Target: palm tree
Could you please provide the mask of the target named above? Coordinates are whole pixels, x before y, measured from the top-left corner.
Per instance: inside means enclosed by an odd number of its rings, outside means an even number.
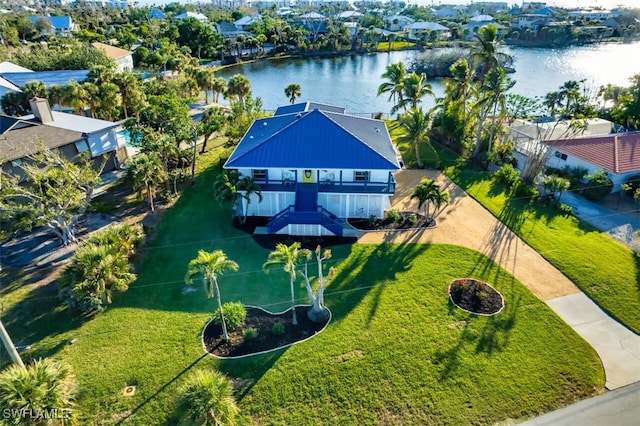
[[[218,277],[228,270],[236,271],[240,268],[237,263],[227,258],[226,254],[221,250],[216,250],[210,253],[199,249],[197,257],[191,260],[188,265],[188,269],[185,278],[186,284],[192,284],[194,276],[202,275],[206,293],[209,298],[216,297],[220,314],[224,341],[228,340],[228,334],[222,306],[220,292],[218,284]]]
[[[290,83],[284,90],[285,95],[289,98],[291,104],[294,104],[296,99],[297,98],[301,96],[301,89],[300,85],[295,83]]]
[[[389,101],[394,101],[398,100],[398,104],[403,101],[403,82],[407,75],[407,73],[403,62],[387,65],[385,73],[383,73],[381,77],[388,80],[379,85],[377,95],[379,96],[384,93],[389,93]]]
[[[140,191],[144,190],[150,211],[154,212],[154,196],[158,185],[167,180],[167,174],[163,167],[160,157],[154,153],[141,153],[131,159],[127,166],[125,175],[125,179],[131,183],[134,189]]]
[[[439,186],[433,179],[423,178],[417,187],[413,191],[410,197],[412,199],[418,199],[419,204],[417,208],[425,207],[425,215],[428,219],[430,216],[430,203],[434,202],[435,208],[434,216],[436,211],[438,211],[442,204],[447,204],[449,201],[449,195],[447,191],[442,191]]]
[[[213,82],[212,85],[211,89],[213,93],[213,101],[214,103],[218,103],[219,97],[220,94],[224,94],[226,90],[227,84],[226,80],[224,78],[220,77],[216,77]]]
[[[141,110],[145,100],[144,92],[140,88],[140,82],[134,73],[128,71],[124,71],[117,74],[114,79],[114,83],[118,86],[119,92],[122,99],[122,107],[125,118],[129,118],[129,110]]]
[[[230,78],[227,87],[227,96],[231,99],[237,99],[241,106],[245,105],[244,104],[244,98],[251,92],[251,88],[249,80],[245,76],[241,74],[236,74]]]
[[[201,149],[201,153],[205,153],[207,143],[212,134],[218,131],[222,130],[227,119],[227,115],[223,109],[219,107],[206,108],[201,121],[201,132],[203,136],[203,143]]]
[[[472,46],[470,54],[471,61],[478,66],[479,77],[481,81],[486,76],[491,69],[496,68],[502,68],[504,64],[511,63],[512,59],[510,55],[498,51],[498,27],[494,24],[489,24],[481,27],[475,35],[476,43]]]
[[[424,143],[428,144],[434,152],[437,161],[439,161],[437,153],[430,143],[429,132],[432,120],[431,111],[426,112],[421,108],[415,108],[406,113],[401,115],[399,119],[399,134],[398,141],[406,143],[414,146],[417,164],[419,168],[423,168],[424,165],[420,155],[420,145]]]
[[[252,177],[244,176],[239,182],[237,187],[239,191],[244,191],[240,193],[240,197],[246,201],[240,223],[244,224],[246,221],[248,213],[248,209],[250,202],[252,194],[256,194],[261,203],[263,199],[260,186],[256,183]]]
[[[64,98],[64,86],[56,85],[51,85],[48,89],[47,97],[51,104],[57,105],[59,110],[62,111],[62,102]]]
[[[64,92],[64,96],[62,100],[63,104],[71,106],[76,114],[81,114],[83,110],[87,105],[87,101],[88,95],[84,87],[79,83],[71,79],[65,87]]]
[[[301,249],[301,246],[299,242],[295,242],[288,246],[284,244],[280,243],[277,244],[275,250],[270,253],[267,260],[262,267],[267,273],[272,266],[282,266],[285,273],[289,274],[290,283],[292,318],[292,323],[294,326],[298,324],[297,319],[295,305],[295,295],[294,282],[296,277],[298,264],[303,260],[309,260],[311,257],[311,251],[307,249]]]
[[[195,78],[200,89],[205,92],[205,100],[208,105],[209,102],[209,93],[212,89],[216,77],[214,71],[211,69],[198,69],[195,75]]]
[[[178,391],[182,414],[180,424],[189,424],[207,426],[231,426],[236,424],[235,419],[239,411],[232,393],[232,385],[230,380],[225,376],[217,371],[211,370],[195,370],[187,377],[184,384]]]
[[[416,109],[424,96],[429,95],[434,96],[431,85],[426,82],[426,76],[423,72],[422,74],[411,73],[404,78],[402,82],[402,99],[391,109],[391,113],[394,114],[402,107],[406,113],[408,105],[412,109]]]
[[[229,203],[234,206],[236,205],[240,195],[238,189],[240,178],[239,172],[232,170],[227,170],[225,169],[216,179],[214,183],[214,196],[220,204]]]
[[[86,315],[91,315],[104,310],[107,305],[111,304],[113,293],[126,291],[128,287],[136,278],[135,274],[131,273],[128,256],[116,245],[105,245],[87,244],[76,250],[73,260],[64,272],[61,287],[61,294],[70,293],[67,299],[71,305],[77,307]]]
[[[41,98],[46,98],[48,93],[47,94],[47,89],[45,85],[42,81],[31,81],[26,83],[21,87],[22,91],[28,99],[36,97]]]
[[[50,359],[42,359],[36,361],[25,368],[15,365],[10,366],[0,373],[0,406],[8,412],[14,410],[22,410],[27,413],[38,413],[56,410],[70,416],[65,423],[73,423],[77,413],[73,410],[77,389],[77,385],[69,366],[65,364],[56,362]],[[7,420],[7,424],[21,425],[50,424],[45,422],[36,423],[28,416],[15,416],[11,421]]]

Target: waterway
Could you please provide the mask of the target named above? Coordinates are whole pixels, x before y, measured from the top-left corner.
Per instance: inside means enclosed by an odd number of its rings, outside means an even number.
[[[383,81],[381,75],[389,64],[402,61],[408,64],[420,53],[415,50],[364,55],[353,55],[335,58],[317,58],[265,60],[229,67],[219,71],[218,75],[227,78],[237,73],[245,74],[251,82],[253,95],[261,97],[266,110],[273,110],[288,103],[283,89],[291,82],[301,85],[302,96],[300,100],[321,102],[346,107],[349,113],[367,115],[377,112],[388,113],[392,106],[387,96],[376,96],[377,88]],[[640,73],[640,42],[625,44],[603,44],[553,49],[506,47],[502,50],[513,57],[516,72],[509,75],[517,82],[511,92],[533,98],[558,89],[567,80],[583,80],[594,96],[599,87],[608,83],[628,86],[630,77]],[[443,96],[444,89],[440,80],[436,79],[431,81],[435,96]],[[433,99],[427,99],[424,106],[431,107],[434,103]]]

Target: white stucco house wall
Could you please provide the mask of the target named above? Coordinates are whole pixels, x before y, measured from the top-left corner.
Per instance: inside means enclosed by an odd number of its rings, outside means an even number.
[[[226,170],[236,170],[243,176],[251,176],[261,189],[262,201],[254,193],[249,204],[242,198],[240,209],[247,209],[248,216],[270,217],[265,232],[294,235],[344,235],[345,219],[350,217],[367,218],[373,216],[381,218],[390,206],[390,198],[395,192],[394,173],[400,170],[399,158],[383,121],[347,115],[344,108],[307,102],[278,108],[272,117],[259,119],[254,122],[224,165]]]
[[[573,139],[557,140],[546,142],[551,151],[547,163],[549,167],[562,168],[566,166],[573,168],[578,167],[586,168],[591,175],[599,170],[605,171],[614,184],[612,192],[620,191],[620,185],[628,180],[631,176],[640,174],[640,131],[630,133],[624,133]]]

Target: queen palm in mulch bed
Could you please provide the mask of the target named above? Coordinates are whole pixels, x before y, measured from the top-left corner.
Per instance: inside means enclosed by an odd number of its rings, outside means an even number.
[[[395,218],[387,217],[383,219],[375,218],[368,219],[352,218],[348,218],[348,223],[358,230],[371,231],[393,230],[414,229],[428,228],[437,226],[434,217],[427,217],[418,213],[405,211],[397,213],[400,216]]]
[[[503,298],[499,292],[489,285],[479,280],[466,278],[454,280],[450,286],[449,291],[450,298],[456,306],[470,312],[479,314],[490,315],[498,313],[504,306],[504,302]]]
[[[229,340],[225,342],[222,336],[222,330],[221,325],[210,322],[206,327],[203,334],[204,345],[208,352],[219,357],[234,357],[262,352],[286,346],[313,336],[324,328],[329,320],[317,323],[308,319],[307,314],[309,306],[296,306],[298,326],[292,325],[291,308],[282,314],[273,314],[258,308],[248,307],[244,326],[228,332]],[[258,330],[257,338],[249,339],[244,338],[244,331],[252,327]],[[282,323],[284,327],[284,333],[280,335],[272,333],[273,326],[277,322]]]

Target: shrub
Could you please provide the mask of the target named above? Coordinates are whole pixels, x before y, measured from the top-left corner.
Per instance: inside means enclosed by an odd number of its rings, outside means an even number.
[[[396,223],[400,223],[402,221],[402,217],[399,212],[393,209],[389,209],[391,210],[386,211],[386,219],[390,220]]]
[[[567,217],[573,214],[573,210],[571,206],[559,202],[558,201],[557,206],[559,210],[562,214],[563,216]]]
[[[285,331],[285,326],[283,323],[279,322],[275,322],[272,327],[271,330],[271,332],[275,335],[284,335]]]
[[[370,226],[374,226],[375,225],[377,221],[377,217],[374,215],[370,215],[369,218],[369,224]]]
[[[599,170],[592,176],[586,185],[583,192],[584,197],[590,200],[595,201],[601,199],[610,193],[613,186],[613,183],[606,173],[605,171]]]
[[[243,326],[245,322],[247,312],[245,307],[242,303],[238,302],[230,302],[222,305],[222,309],[227,327],[228,330],[233,330]],[[213,316],[213,322],[218,325],[222,324],[221,323],[221,318],[219,309],[216,309]]]
[[[244,338],[247,340],[253,340],[257,338],[259,333],[258,329],[253,327],[249,327],[251,328],[247,328],[244,332]]]
[[[195,424],[204,425],[208,424],[225,425],[235,424],[239,410],[233,395],[233,390],[231,380],[217,371],[207,370],[195,370],[187,376],[185,382],[178,390],[180,424]]]
[[[418,219],[417,215],[415,213],[411,213],[413,214],[410,214],[409,219],[408,217],[410,223],[414,224],[417,223]]]
[[[630,177],[629,177],[625,183],[630,186],[628,186],[626,190],[625,188],[625,193],[630,196],[633,197],[636,191],[636,190],[640,188],[640,175],[634,175]]]
[[[517,161],[513,154],[515,146],[515,143],[511,141],[494,145],[492,152],[488,155],[488,159],[493,163],[499,166],[503,165],[508,164],[512,165],[513,167],[517,166]]]
[[[588,175],[588,169],[581,167],[578,166],[576,167],[571,168],[567,176],[571,182],[572,186],[576,186],[579,184],[583,183],[584,178]]]
[[[520,172],[514,168],[512,164],[505,164],[499,169],[494,173],[493,177],[497,182],[501,182],[506,184],[509,188],[513,188],[520,180]]]
[[[512,189],[511,195],[518,198],[527,198],[531,200],[535,200],[539,198],[540,194],[538,189],[535,186],[527,184],[523,181],[519,181]]]

